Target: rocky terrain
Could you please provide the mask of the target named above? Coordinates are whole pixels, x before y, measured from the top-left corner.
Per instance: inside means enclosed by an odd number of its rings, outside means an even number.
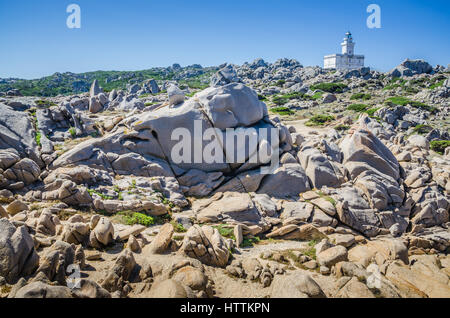
[[[240,66],[228,64],[210,68],[175,66],[133,73],[56,74],[52,77],[33,81],[0,79],[0,298],[119,298],[304,297],[369,298],[450,297],[450,115],[450,67],[434,67],[421,60],[407,60],[389,72],[383,73],[366,68],[352,71],[330,71],[317,67],[303,67],[297,60],[281,59],[272,64],[260,59]],[[280,166],[270,174],[261,173],[261,168],[269,164],[268,160],[251,161],[254,148],[245,148],[245,162],[210,163],[195,160],[196,148],[189,154],[193,160],[178,164],[173,155],[173,131],[179,128],[192,133],[196,128],[193,122],[201,122],[203,129],[215,128],[215,139],[221,138],[229,128],[243,136],[257,128],[275,129],[279,133],[276,139],[258,134],[258,149],[268,144],[276,148]],[[217,155],[226,157],[236,149],[221,141]]]

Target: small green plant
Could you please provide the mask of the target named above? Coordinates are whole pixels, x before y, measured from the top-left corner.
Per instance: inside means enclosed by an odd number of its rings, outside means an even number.
[[[342,83],[321,83],[313,85],[309,88],[312,90],[319,90],[324,91],[330,93],[342,93],[346,88],[347,90],[348,86]]]
[[[327,195],[321,191],[318,191],[317,194],[322,198],[326,200],[332,204],[332,205],[336,207],[337,202],[331,197]]]
[[[234,240],[236,240],[235,236],[234,235],[234,228],[223,224],[219,224],[221,225],[213,226],[213,228],[217,229],[220,235],[226,238],[230,238]]]
[[[39,100],[35,101],[35,104],[40,107],[45,108],[51,107],[53,106],[57,106],[56,104],[50,101],[43,99],[41,100]]]
[[[92,196],[94,194],[98,195],[99,196],[104,200],[113,200],[113,197],[106,195],[98,191],[91,189],[87,189],[88,193]]]
[[[282,96],[275,96],[272,98],[272,102],[275,104],[280,106],[286,104],[288,101],[288,99]]]
[[[183,225],[173,220],[173,221],[170,222],[174,228],[174,231],[177,233],[183,233],[187,232],[187,231]]]
[[[385,101],[388,103],[391,103],[395,105],[406,106],[410,101],[409,99],[401,96],[397,96],[389,98]]]
[[[70,127],[68,131],[69,131],[69,132],[73,139],[74,138],[76,137],[76,129],[74,127]]]
[[[260,238],[258,237],[248,237],[250,238],[245,237],[242,242],[241,247],[245,248],[249,247],[253,247],[254,245],[259,243],[260,242]]]
[[[312,117],[311,117],[308,122],[305,123],[306,126],[321,126],[334,120],[335,119],[334,116],[328,115],[316,115]]]
[[[371,108],[365,111],[370,117],[374,117],[374,114],[381,108]]]
[[[315,247],[311,247],[309,248],[303,252],[303,254],[315,260],[316,258],[316,251]]]
[[[350,129],[350,126],[341,124],[334,127],[334,129],[338,131],[345,131]]]
[[[437,140],[435,141],[431,141],[430,145],[432,150],[442,155],[445,153],[446,148],[450,147],[450,140]]]
[[[270,109],[271,112],[281,115],[286,116],[296,114],[288,108],[286,107],[275,107]]]
[[[417,125],[413,130],[413,134],[416,134],[423,135],[427,134],[433,130],[433,128],[432,127],[428,125],[423,125]]]
[[[36,142],[39,147],[42,147],[41,141],[42,135],[40,131],[37,131],[36,134],[35,138]]]
[[[442,87],[445,81],[446,80],[443,80],[436,82],[428,87],[430,90],[440,87]]]
[[[350,110],[358,112],[363,112],[367,110],[371,106],[369,106],[365,104],[352,104],[347,107],[347,110]]]
[[[275,85],[279,87],[281,87],[287,82],[285,80],[281,79],[277,81]]]
[[[373,97],[369,94],[361,93],[355,93],[357,94],[353,94],[350,98],[350,100],[369,100]]]
[[[128,189],[131,190],[136,189],[136,181],[134,178],[131,183],[131,184]]]
[[[311,97],[312,100],[317,100],[321,98],[322,98],[323,94],[323,92],[319,92],[321,91],[317,92],[313,95]]]

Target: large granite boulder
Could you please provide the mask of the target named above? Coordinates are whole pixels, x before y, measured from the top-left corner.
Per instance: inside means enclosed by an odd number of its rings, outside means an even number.
[[[12,108],[0,103],[0,149],[6,149],[10,148],[15,149],[21,158],[28,158],[34,161],[39,167],[43,167],[43,163],[40,157],[39,149],[35,139],[35,134],[36,134],[31,117],[26,115],[22,112],[13,110]]]
[[[8,283],[13,284],[21,277],[30,275],[37,269],[39,262],[39,257],[35,250],[34,242],[25,225],[23,227],[17,228],[5,218],[1,218],[0,221],[0,276],[4,277]]]
[[[408,76],[408,77],[419,74],[429,74],[433,71],[433,67],[430,64],[423,60],[411,60],[407,59],[398,66],[389,72],[388,75],[392,77],[397,77]]]

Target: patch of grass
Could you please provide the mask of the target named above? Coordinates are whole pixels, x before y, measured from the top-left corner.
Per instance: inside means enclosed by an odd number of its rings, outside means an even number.
[[[410,99],[400,96],[395,96],[397,97],[392,97],[387,99],[384,103],[391,104],[402,106],[410,105],[412,107],[420,109],[431,112],[431,113],[435,113],[439,110],[436,108],[420,102],[410,100]]]
[[[350,126],[341,124],[334,127],[334,129],[338,131],[345,131],[350,129]]]
[[[371,106],[369,106],[365,104],[352,104],[347,107],[347,110],[352,110],[358,112],[363,112],[367,110]]]
[[[280,80],[278,80],[275,84],[276,86],[281,87],[286,83],[286,81],[282,79]]]
[[[433,84],[428,87],[430,90],[440,87],[442,87],[445,81],[446,80],[440,80]]]
[[[249,247],[253,247],[254,245],[259,243],[260,242],[260,238],[258,237],[248,237],[250,238],[245,237],[242,242],[241,247],[245,248]]]
[[[272,98],[272,102],[277,105],[280,106],[281,106],[287,103],[288,101],[288,99],[282,96],[275,96]]]
[[[445,153],[446,148],[450,147],[450,140],[438,140],[436,141],[431,141],[430,145],[432,150],[442,155]]]
[[[413,134],[423,135],[427,134],[433,130],[433,128],[432,127],[428,125],[425,125],[421,124],[423,125],[419,125],[413,128]]]
[[[50,101],[43,99],[41,100],[39,100],[35,101],[35,104],[40,107],[45,108],[51,107],[53,106],[57,106],[56,104]]]
[[[261,101],[266,101],[267,99],[264,95],[258,94],[258,99]]]
[[[389,83],[388,85],[384,87],[384,90],[392,90],[396,88],[403,87],[406,83],[407,81],[403,79],[399,78],[393,78]]]
[[[373,97],[369,94],[361,93],[355,93],[357,94],[353,94],[350,98],[350,100],[369,100]]]
[[[330,93],[342,93],[346,88],[347,90],[348,86],[342,83],[321,83],[313,85],[309,88],[312,90],[319,90],[324,91]]]
[[[306,126],[321,126],[334,120],[335,118],[334,116],[328,115],[316,115],[312,117],[311,117],[308,122],[305,123]]]
[[[128,190],[131,190],[136,189],[136,181],[137,180],[133,179],[130,186],[129,186]]]
[[[311,247],[309,248],[304,251],[303,250],[303,254],[311,258],[312,259],[316,260],[316,251],[315,247]]]
[[[94,194],[98,195],[99,196],[104,200],[113,200],[113,197],[106,195],[98,191],[91,189],[87,189],[88,193],[92,196]]]
[[[285,116],[292,115],[296,113],[292,111],[289,108],[285,107],[275,107],[270,109],[269,110],[273,113],[274,113]]]
[[[387,99],[386,102],[389,102],[393,104],[402,106],[406,106],[410,101],[409,99],[401,96],[396,96]]]
[[[213,226],[213,228],[217,229],[220,235],[226,238],[230,238],[234,240],[236,240],[235,236],[234,235],[234,228],[223,224],[221,224],[219,225]]]
[[[315,94],[311,96],[312,101],[313,100],[317,100],[322,98],[323,94],[323,92],[316,92]]]
[[[366,113],[371,117],[375,116],[373,115],[381,108],[371,108],[365,111],[365,113]]]
[[[434,114],[438,112],[438,109],[436,107],[430,106],[426,104],[420,102],[412,101],[411,101],[410,105],[415,108],[421,109],[429,112]]]

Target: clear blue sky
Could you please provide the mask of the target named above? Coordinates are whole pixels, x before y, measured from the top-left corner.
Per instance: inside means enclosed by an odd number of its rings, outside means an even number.
[[[0,0],[0,77],[37,78],[59,72],[82,72],[100,70],[138,70],[158,66],[167,66],[177,63],[187,65],[196,63],[208,66],[229,62],[239,64],[260,57],[272,62],[281,57],[295,58],[305,65],[322,65],[324,55],[340,52],[340,43],[347,29],[352,31],[356,43],[356,53],[365,54],[367,65],[379,70],[388,71],[406,58],[424,58],[432,64],[447,65],[450,61],[450,0],[421,1],[415,0],[314,0],[108,0]],[[382,29],[368,29],[366,25],[366,7],[372,3],[380,5],[382,12]],[[66,8],[71,2],[81,6],[82,29],[67,29],[66,24]]]

